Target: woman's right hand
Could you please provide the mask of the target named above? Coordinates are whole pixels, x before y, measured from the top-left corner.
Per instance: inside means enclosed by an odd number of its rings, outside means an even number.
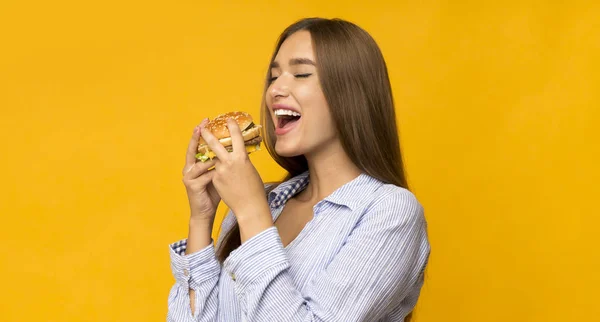
[[[221,199],[212,182],[214,171],[209,169],[214,166],[216,160],[211,160],[204,162],[197,162],[196,158],[198,143],[200,136],[200,127],[204,126],[208,123],[208,119],[204,119],[202,123],[195,128],[187,150],[185,166],[183,170],[183,182],[186,188],[191,214],[191,220],[196,219],[214,219],[218,205]]]

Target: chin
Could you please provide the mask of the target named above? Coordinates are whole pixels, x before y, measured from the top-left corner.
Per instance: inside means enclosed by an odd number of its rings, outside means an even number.
[[[291,146],[282,144],[279,144],[279,142],[276,142],[275,147],[275,151],[279,156],[284,157],[290,157],[288,158],[295,157],[301,155],[305,154],[301,152],[301,150],[296,147]]]

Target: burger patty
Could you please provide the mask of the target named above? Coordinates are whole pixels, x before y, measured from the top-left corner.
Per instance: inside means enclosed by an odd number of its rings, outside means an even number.
[[[252,139],[244,142],[246,146],[247,145],[255,145],[261,142],[262,142],[262,137],[258,136],[258,137]]]

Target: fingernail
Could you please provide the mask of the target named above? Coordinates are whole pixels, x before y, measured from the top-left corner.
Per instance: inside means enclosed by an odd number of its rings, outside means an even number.
[[[193,133],[193,134],[197,134],[199,132],[200,126],[198,125],[194,128]]]

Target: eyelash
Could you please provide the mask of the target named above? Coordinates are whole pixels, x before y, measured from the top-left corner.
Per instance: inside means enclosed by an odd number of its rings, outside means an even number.
[[[293,75],[297,78],[306,78],[312,75],[312,73],[306,73],[304,74],[299,74]],[[273,83],[278,77],[272,77],[269,79],[269,83]]]

